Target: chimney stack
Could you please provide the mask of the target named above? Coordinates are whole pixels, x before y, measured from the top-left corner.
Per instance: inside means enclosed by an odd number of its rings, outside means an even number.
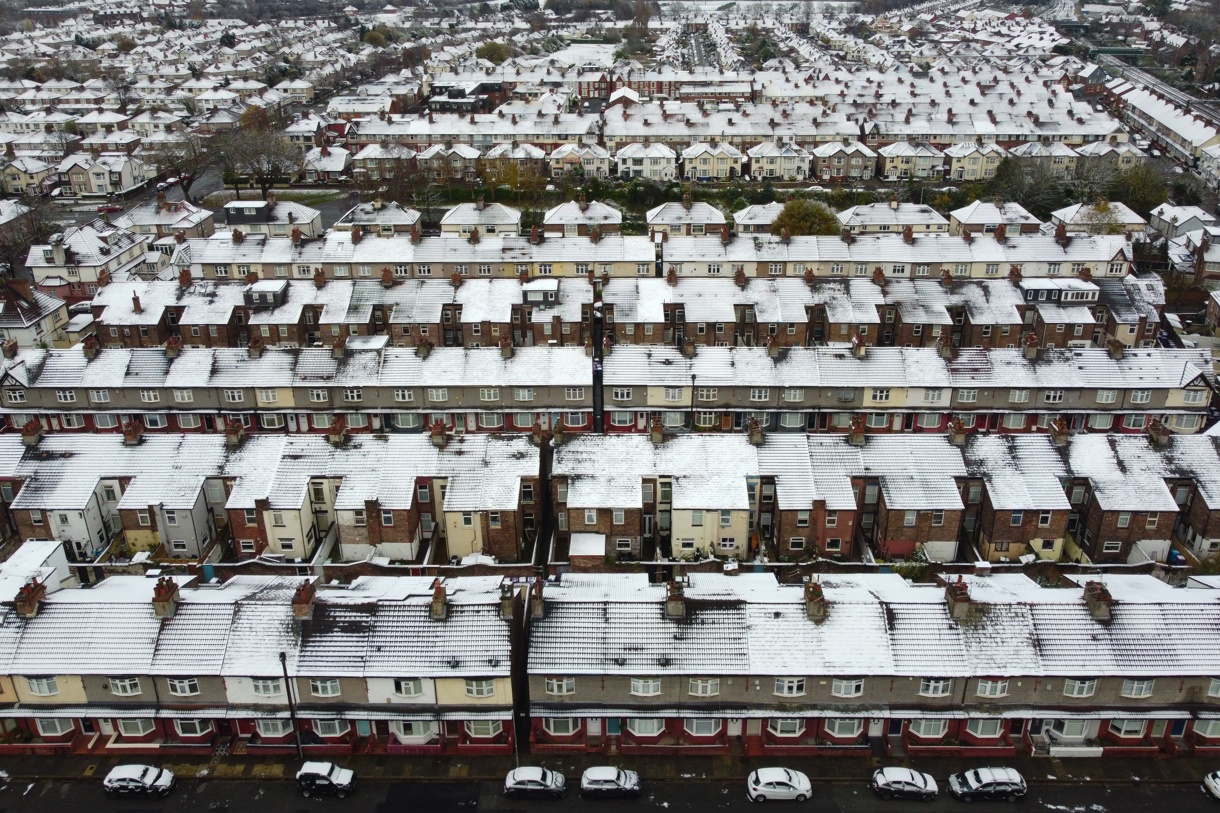
[[[87,360],[91,360],[96,358],[100,351],[100,342],[95,334],[91,334],[82,339],[82,350],[84,355]]]
[[[255,359],[261,357],[263,350],[263,343],[260,335],[251,335],[248,343],[247,350],[248,358]]]
[[[36,446],[40,441],[43,435],[43,431],[41,423],[35,418],[32,418],[24,424],[21,431],[23,445],[30,447]]]
[[[167,619],[175,617],[179,596],[179,587],[173,579],[166,575],[158,579],[154,587],[152,602],[154,611],[154,616],[159,619]]]
[[[237,419],[229,419],[225,421],[225,444],[227,449],[231,451],[240,447],[244,439],[245,431],[245,427],[241,420]]]
[[[758,418],[751,418],[748,425],[748,441],[751,445],[758,446],[764,445],[765,439],[765,435]]]
[[[171,335],[168,339],[165,345],[165,354],[167,359],[175,359],[179,357],[182,349],[182,341],[179,335]]]
[[[513,358],[515,350],[510,337],[505,336],[500,339],[499,345],[502,358],[507,359]]]
[[[308,581],[301,584],[296,588],[291,601],[294,621],[299,622],[312,620],[314,605],[316,598],[316,587],[313,581]]]
[[[1126,346],[1121,342],[1115,339],[1112,339],[1107,342],[1107,350],[1111,358],[1117,361],[1121,361],[1125,357]]]
[[[438,419],[429,426],[429,432],[432,445],[439,449],[444,449],[448,442],[448,438],[445,425],[442,420]]]
[[[128,421],[122,428],[124,446],[136,446],[140,444],[144,430],[144,424],[137,420]]]
[[[665,604],[665,615],[667,619],[676,620],[684,618],[686,614],[686,609],[684,591],[682,583],[676,580],[672,580],[667,583],[667,594]]]
[[[1098,622],[1107,623],[1112,620],[1112,612],[1113,598],[1110,592],[1101,581],[1090,581],[1085,584],[1083,597],[1092,618]]]
[[[1024,335],[1023,344],[1024,358],[1032,362],[1038,358],[1039,350],[1039,339],[1035,333],[1031,332]]]
[[[511,582],[506,580],[501,582],[500,589],[500,610],[501,618],[505,620],[512,620],[514,613],[514,607],[517,594],[517,590]]]
[[[335,339],[335,340],[331,347],[331,354],[333,359],[342,359],[345,355],[347,340],[347,335],[342,335]]]
[[[2,352],[5,359],[14,359],[18,352],[18,344],[15,339],[9,339],[0,344],[0,352]]]
[[[447,593],[443,581],[439,578],[435,578],[433,582],[433,594],[430,606],[430,616],[432,620],[438,621],[447,619],[448,608]]]
[[[542,577],[538,576],[530,587],[530,617],[533,619],[539,619],[543,618],[545,614],[544,585]]]
[[[14,607],[17,614],[26,619],[31,619],[37,616],[41,603],[46,598],[46,586],[41,582],[30,580],[18,590],[14,599]]]
[[[828,604],[820,582],[809,580],[804,583],[804,599],[808,619],[819,624],[826,620],[828,613]]]
[[[946,586],[945,594],[950,615],[955,621],[962,622],[968,619],[971,613],[971,601],[968,588],[959,574],[955,582],[949,582]]]
[[[855,446],[864,446],[866,437],[865,432],[866,421],[865,417],[861,414],[857,414],[852,416],[848,438],[849,444]]]

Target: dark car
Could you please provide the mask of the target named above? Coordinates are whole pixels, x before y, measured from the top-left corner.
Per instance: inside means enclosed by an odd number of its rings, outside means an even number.
[[[352,770],[342,768],[330,762],[306,762],[296,775],[299,790],[302,796],[307,797],[318,795],[333,795],[343,799],[355,791],[355,775]]]
[[[894,798],[924,801],[932,801],[938,796],[938,787],[933,777],[927,774],[900,767],[888,767],[877,770],[873,775],[869,788],[880,798],[886,800]]]
[[[510,798],[538,797],[556,799],[563,797],[567,790],[565,777],[562,773],[539,767],[523,767],[512,770],[507,774],[504,785],[504,795]]]
[[[121,204],[113,203],[99,205],[96,211],[100,214],[122,212],[124,208]]]
[[[150,795],[167,796],[173,786],[175,781],[174,774],[168,770],[146,765],[132,764],[115,766],[103,780],[103,788],[108,796],[133,795]]]
[[[949,776],[949,791],[956,799],[968,803],[977,800],[1003,800],[1014,802],[1026,795],[1027,787],[1024,778],[1014,769],[1001,767],[991,767],[970,770]]]
[[[597,766],[586,769],[582,775],[580,792],[583,797],[634,797],[640,795],[641,787],[639,774],[633,771],[619,769],[613,766]]]

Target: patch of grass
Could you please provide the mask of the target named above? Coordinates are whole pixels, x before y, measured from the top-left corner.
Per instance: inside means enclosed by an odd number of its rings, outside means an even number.
[[[341,191],[329,190],[271,190],[277,200],[294,202],[307,206],[315,206],[342,198],[346,193]],[[231,189],[212,193],[204,198],[202,205],[209,208],[219,208],[236,199]],[[243,190],[242,200],[261,200],[257,191]]]

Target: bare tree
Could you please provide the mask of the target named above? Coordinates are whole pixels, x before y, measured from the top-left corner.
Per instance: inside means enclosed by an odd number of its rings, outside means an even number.
[[[257,187],[264,200],[276,183],[290,181],[301,169],[303,157],[302,150],[274,130],[241,130],[239,139],[243,142],[242,173],[250,179],[252,185]]]
[[[45,243],[51,235],[61,228],[54,219],[57,215],[56,207],[47,199],[41,198],[30,204],[30,212],[19,217],[0,230],[0,262],[8,267],[2,272],[9,275],[24,264],[31,245]]]
[[[189,189],[195,180],[206,171],[219,163],[221,142],[214,138],[210,142],[205,142],[193,133],[185,133],[179,138],[154,142],[147,154],[147,160],[155,166],[158,172],[178,177],[182,187],[184,199],[193,202]]]
[[[1114,183],[1119,173],[1117,164],[1113,159],[1104,157],[1086,157],[1079,159],[1070,183],[1074,190],[1074,197],[1079,200],[1095,200],[1105,195]]]

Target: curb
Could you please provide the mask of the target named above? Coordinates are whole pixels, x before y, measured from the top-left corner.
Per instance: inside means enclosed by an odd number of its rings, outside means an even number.
[[[1132,787],[1193,786],[1200,784],[1200,780],[1188,779],[1150,780],[1090,778],[1027,779],[1030,788],[1045,787],[1078,786],[1085,784]],[[504,782],[502,775],[447,777],[406,775],[397,777],[360,775],[361,784],[402,782],[467,784]],[[293,782],[292,777],[243,775],[235,776],[220,776],[209,774],[205,776],[177,776],[178,783],[196,783],[210,781],[249,782]],[[6,784],[10,786],[31,782],[54,782],[101,783],[101,776],[64,776],[10,775]],[[671,777],[645,778],[649,784],[689,783],[694,782],[731,784],[745,781],[744,775],[729,777]],[[826,778],[812,780],[813,785],[857,785],[866,789],[868,779]]]

